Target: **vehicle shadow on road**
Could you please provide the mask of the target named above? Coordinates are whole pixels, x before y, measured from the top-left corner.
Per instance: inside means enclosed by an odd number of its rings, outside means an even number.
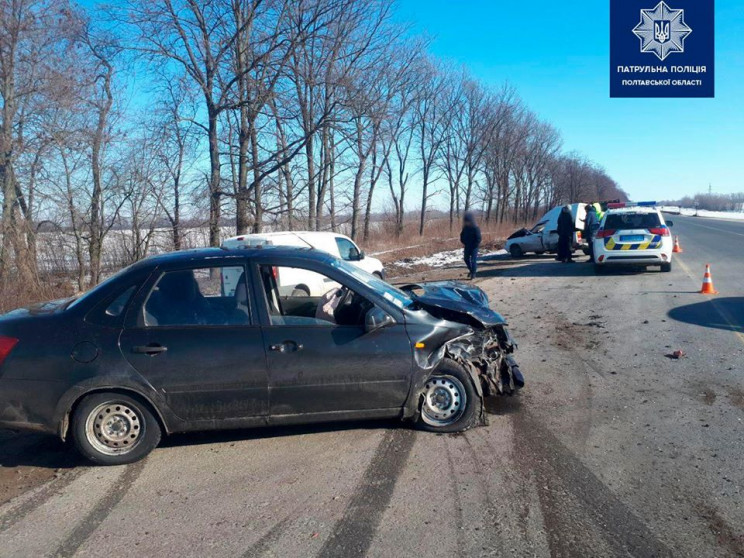
[[[503,277],[590,277],[595,275],[593,266],[586,263],[583,258],[572,264],[557,262],[552,258],[548,258],[548,261],[541,259],[531,264],[529,259],[511,260],[515,265],[508,267],[492,267],[485,263],[478,267],[478,278]]]
[[[217,443],[234,442],[263,439],[317,434],[355,430],[383,430],[399,428],[411,428],[411,426],[402,423],[398,420],[370,420],[366,421],[333,422],[312,424],[260,427],[245,429],[181,433],[170,435],[161,442],[160,447],[171,447],[192,446]]]
[[[0,468],[11,468],[21,466],[48,469],[66,469],[73,468],[86,463],[73,448],[72,444],[62,442],[58,437],[51,435],[39,434],[31,432],[19,432],[8,430],[0,430]]]
[[[703,327],[738,332],[744,332],[744,297],[726,297],[706,300],[702,302],[677,307],[670,310],[667,315],[674,320]]]
[[[405,424],[394,420],[376,420],[341,422],[333,422],[303,425],[260,427],[248,429],[179,433],[164,437],[159,447],[177,447],[253,440],[356,430],[384,430],[400,428],[412,428],[410,424]],[[91,465],[76,452],[71,443],[65,443],[54,436],[5,430],[0,430],[0,468],[33,467],[44,469],[70,469]]]
[[[556,259],[554,254],[526,254],[518,258],[514,258],[508,254],[496,254],[486,255],[478,257],[478,263],[499,262],[504,262],[517,263],[521,261],[547,261]]]

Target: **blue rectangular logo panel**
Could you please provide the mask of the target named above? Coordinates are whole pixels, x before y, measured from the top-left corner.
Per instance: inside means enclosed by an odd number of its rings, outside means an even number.
[[[714,25],[714,0],[610,0],[610,97],[714,97],[715,86]]]

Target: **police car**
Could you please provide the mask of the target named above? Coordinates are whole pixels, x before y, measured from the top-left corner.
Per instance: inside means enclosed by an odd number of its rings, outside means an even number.
[[[608,204],[608,210],[603,217],[595,236],[593,246],[596,272],[601,273],[611,266],[632,266],[637,267],[660,266],[662,272],[671,272],[672,266],[673,240],[669,228],[674,223],[665,221],[661,213],[655,206],[655,202],[642,202],[637,204],[623,203]]]

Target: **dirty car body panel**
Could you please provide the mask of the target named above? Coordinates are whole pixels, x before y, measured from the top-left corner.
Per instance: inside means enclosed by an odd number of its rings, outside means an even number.
[[[118,392],[138,398],[154,411],[165,433],[345,419],[417,416],[424,384],[444,358],[454,359],[467,369],[479,394],[514,394],[524,383],[511,353],[517,348],[508,333],[504,317],[489,308],[487,295],[477,287],[451,281],[396,287],[329,255],[312,249],[276,248],[232,250],[208,249],[179,252],[148,258],[127,268],[79,298],[40,304],[0,316],[0,347],[12,347],[0,353],[0,427],[39,430],[67,437],[71,413],[85,395],[97,392]],[[371,329],[362,324],[327,326],[271,322],[272,307],[262,269],[290,265],[321,273],[361,297],[367,310],[385,318],[385,324]],[[147,308],[167,275],[222,267],[244,268],[245,294],[219,292],[207,302],[220,309],[220,321],[181,324],[155,323]],[[241,314],[227,306],[240,298]],[[219,273],[211,271],[206,278],[219,282]]]

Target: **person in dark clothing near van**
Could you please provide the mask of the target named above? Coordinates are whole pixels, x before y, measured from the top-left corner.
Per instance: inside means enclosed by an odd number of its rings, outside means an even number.
[[[475,221],[474,215],[470,212],[466,212],[463,217],[463,227],[460,236],[460,240],[464,247],[464,259],[469,273],[468,278],[472,279],[476,277],[477,269],[477,262],[478,252],[481,241],[481,231]]]
[[[559,237],[558,248],[558,252],[556,260],[566,263],[573,263],[572,254],[573,235],[576,230],[573,216],[569,205],[565,205],[562,210],[558,218],[557,229]]]
[[[588,244],[589,256],[589,261],[590,263],[594,262],[594,255],[593,244],[594,236],[599,226],[599,221],[595,206],[590,204],[585,205],[586,211],[586,215],[584,227],[583,236],[586,240]]]

